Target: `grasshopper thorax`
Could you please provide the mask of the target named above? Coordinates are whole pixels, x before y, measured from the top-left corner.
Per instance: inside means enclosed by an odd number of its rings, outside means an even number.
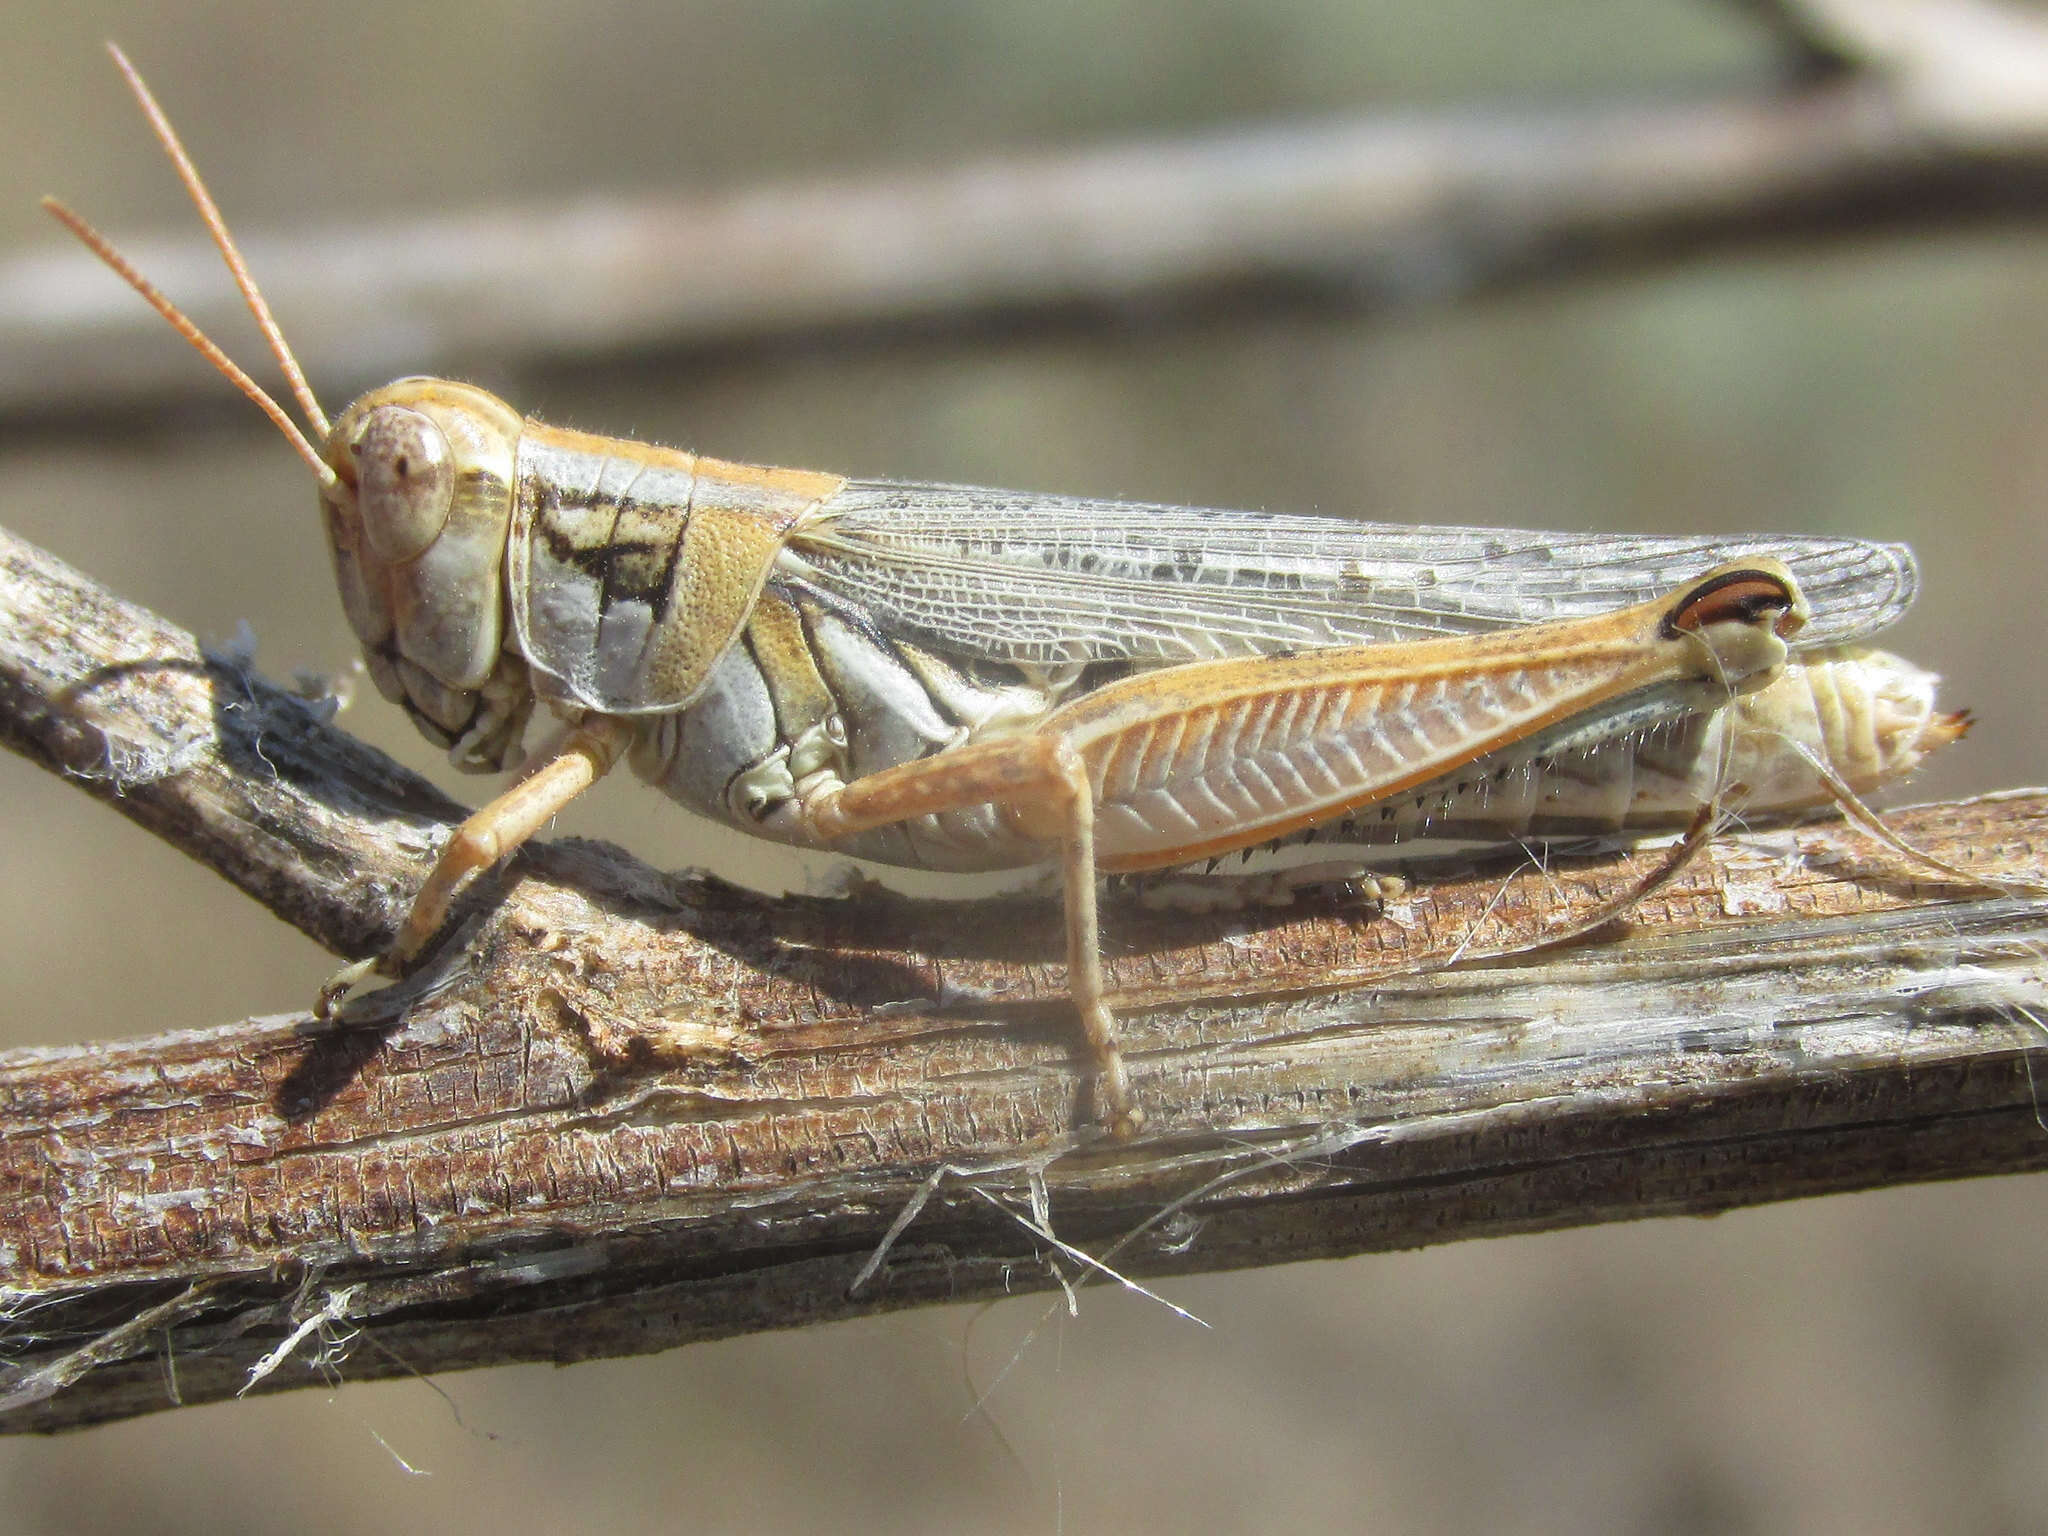
[[[438,379],[410,377],[369,392],[345,409],[326,435],[321,456],[334,475],[321,489],[322,512],[343,605],[380,693],[404,707],[425,735],[448,749],[458,766],[495,772],[515,749],[532,700],[523,665],[507,653],[503,566],[514,506],[516,457],[523,419],[507,403],[476,387]]]

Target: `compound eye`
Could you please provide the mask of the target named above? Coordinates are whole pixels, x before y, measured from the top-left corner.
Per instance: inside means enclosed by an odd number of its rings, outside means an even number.
[[[357,504],[367,540],[379,558],[390,565],[416,558],[436,540],[451,511],[456,477],[449,444],[438,425],[424,413],[404,406],[384,405],[369,411],[351,435],[349,445],[355,461]]]

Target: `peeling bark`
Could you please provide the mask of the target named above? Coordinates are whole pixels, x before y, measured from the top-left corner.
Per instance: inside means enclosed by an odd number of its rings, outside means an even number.
[[[1210,1270],[2048,1165],[2027,1056],[2039,1033],[2048,900],[1935,880],[1837,823],[1722,838],[1596,943],[1500,960],[1471,957],[1567,927],[1634,887],[1662,856],[1646,851],[1530,868],[1417,868],[1414,899],[1386,913],[1324,909],[1200,918],[1111,912],[1109,965],[1149,1126],[1132,1145],[1105,1145],[1086,1120],[1085,1067],[1062,1003],[1057,912],[1033,902],[771,901],[647,868],[616,847],[577,841],[532,847],[468,902],[465,920],[422,974],[323,1025],[304,1015],[0,1058],[0,1278],[9,1319],[0,1426],[34,1432],[127,1416],[181,1403],[326,1379],[655,1350],[688,1340],[1049,1285],[1078,1267],[1030,1226],[1039,1190],[1056,1237],[1131,1275]],[[11,537],[0,536],[0,735],[204,862],[339,954],[383,945],[460,808],[393,763],[323,724],[318,711]],[[2030,791],[1895,815],[1903,836],[1992,880],[2048,866],[2048,792]]]

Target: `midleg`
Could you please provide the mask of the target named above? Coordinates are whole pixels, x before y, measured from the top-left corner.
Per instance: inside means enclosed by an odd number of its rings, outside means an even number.
[[[1105,1003],[1098,924],[1093,787],[1080,754],[1065,737],[1024,735],[976,743],[826,789],[804,805],[804,815],[821,838],[829,840],[918,817],[993,803],[1012,809],[1031,832],[1057,842],[1063,881],[1069,989],[1098,1073],[1098,1113],[1105,1126],[1120,1139],[1136,1133],[1144,1119],[1134,1100],[1111,1013]]]
[[[1064,891],[1069,990],[1098,1070],[1098,1115],[1113,1136],[1127,1140],[1142,1127],[1144,1117],[1133,1098],[1113,1018],[1105,1002],[1100,947],[1096,867],[1094,849],[1094,798],[1092,785],[1078,751],[1062,739],[1053,753],[1064,825],[1061,837],[1061,866]]]

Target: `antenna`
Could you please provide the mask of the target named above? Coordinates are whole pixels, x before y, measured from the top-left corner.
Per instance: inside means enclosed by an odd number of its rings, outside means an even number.
[[[139,74],[118,47],[109,42],[108,50],[136,97],[198,211],[289,382],[294,397],[318,436],[324,438],[330,429],[328,421],[227,228],[223,218],[166,117]],[[172,328],[266,414],[313,470],[324,488],[333,488],[338,477],[289,414],[93,226],[57,198],[42,198],[43,207],[158,312]]]

